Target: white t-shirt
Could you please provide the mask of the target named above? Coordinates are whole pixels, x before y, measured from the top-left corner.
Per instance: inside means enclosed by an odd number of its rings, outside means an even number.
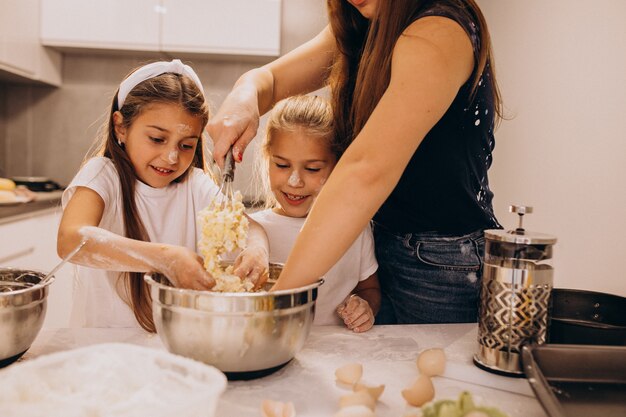
[[[343,324],[336,311],[336,307],[347,297],[360,281],[364,280],[377,271],[378,265],[375,257],[373,237],[369,224],[363,231],[344,255],[324,276],[324,283],[319,290],[316,305],[314,324],[320,325]],[[269,260],[274,263],[285,263],[306,218],[294,218],[277,214],[270,209],[253,213],[249,215],[264,227],[268,237],[270,248]]]
[[[218,192],[218,188],[214,182],[199,169],[193,169],[187,179],[179,183],[173,183],[163,188],[154,188],[136,180],[135,199],[139,215],[145,227],[151,242],[155,242],[183,246],[195,251],[200,232],[196,224],[196,213],[207,206]],[[70,321],[72,327],[139,327],[131,308],[121,299],[117,288],[119,273],[100,269],[77,266],[74,281],[74,302]],[[83,166],[63,193],[62,204],[64,209],[79,186],[90,188],[99,194],[105,203],[105,207],[99,227],[119,235],[125,236],[120,179],[114,165],[110,159],[102,157],[96,157],[91,159]]]

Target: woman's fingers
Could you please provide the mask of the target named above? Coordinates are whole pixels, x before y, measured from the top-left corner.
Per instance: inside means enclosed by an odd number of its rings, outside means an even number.
[[[233,156],[235,161],[241,162],[243,158],[243,154],[248,145],[255,137],[258,127],[258,121],[250,118],[233,115],[229,116],[217,116],[208,123],[206,130],[214,144],[213,153],[213,157],[220,168],[223,168],[225,156],[231,147],[233,147]]]

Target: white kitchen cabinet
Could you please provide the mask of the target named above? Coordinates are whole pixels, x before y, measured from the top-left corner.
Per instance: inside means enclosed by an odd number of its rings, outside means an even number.
[[[41,0],[41,41],[43,45],[59,48],[67,52],[74,50],[118,50],[156,52],[164,52],[178,56],[185,53],[198,54],[277,56],[280,51],[280,32],[281,0],[131,0],[86,1],[82,0]]]
[[[172,53],[182,52],[268,56],[279,56],[280,50],[281,0],[194,0],[184,1],[184,8],[179,0],[163,0],[163,16],[161,32],[161,51]]]
[[[40,45],[40,0],[0,0],[0,46],[0,71],[16,76],[20,79],[34,80],[57,86],[61,84],[61,56],[59,52],[48,50]]]
[[[116,0],[96,1],[74,0],[41,0],[41,40],[43,45],[62,47],[97,49],[159,51],[160,0]]]
[[[56,208],[33,213],[31,217],[0,225],[0,267],[11,267],[38,270],[47,273],[61,261],[56,252],[57,232],[61,216],[61,208]],[[55,273],[55,281],[50,285],[49,290],[47,310],[44,326],[49,328],[62,327],[68,327],[72,303],[72,264],[67,264]]]

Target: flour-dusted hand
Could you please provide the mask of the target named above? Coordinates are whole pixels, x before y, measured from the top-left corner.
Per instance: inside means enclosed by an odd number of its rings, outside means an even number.
[[[165,253],[164,264],[158,271],[162,273],[177,287],[196,290],[210,290],[215,286],[216,282],[204,268],[202,258],[193,251],[185,247],[177,246],[169,246]]]
[[[214,144],[213,157],[220,168],[224,167],[224,158],[231,146],[233,146],[233,154],[235,161],[241,162],[246,148],[255,136],[258,129],[260,116],[256,94],[242,86],[235,89],[228,95],[215,116],[211,118],[207,125],[206,129]]]
[[[337,308],[337,313],[344,322],[348,329],[350,329],[357,333],[369,330],[374,324],[374,314],[368,302],[355,294],[352,294],[343,301]]]
[[[238,276],[243,280],[246,279],[250,281],[254,284],[254,289],[260,289],[267,280],[269,276],[269,267],[267,250],[262,247],[257,246],[253,247],[249,247],[242,251],[236,259],[234,263],[233,273]]]

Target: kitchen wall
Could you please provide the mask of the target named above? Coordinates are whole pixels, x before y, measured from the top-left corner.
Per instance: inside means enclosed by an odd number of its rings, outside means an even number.
[[[559,240],[555,248],[555,280],[558,287],[590,289],[626,295],[626,280],[622,259],[626,254],[626,157],[626,76],[626,27],[623,23],[626,7],[624,0],[598,0],[591,2],[576,0],[479,0],[491,28],[499,80],[509,118],[498,128],[493,168],[490,173],[497,215],[506,228],[515,226],[515,216],[507,212],[508,205],[514,203],[534,206],[535,212],[524,221],[528,229],[556,235]],[[97,130],[119,80],[133,67],[146,59],[94,55],[65,57],[63,73],[64,85],[60,88],[0,84],[0,168],[5,175],[47,175],[65,184],[71,179]],[[287,51],[314,35],[324,24],[324,1],[286,0],[283,4],[282,51]],[[197,70],[216,109],[239,75],[254,64],[192,59],[192,63]],[[238,188],[245,188],[252,158],[247,154],[243,166],[238,169]]]
[[[535,213],[525,217],[528,229],[557,235],[558,241],[554,251],[555,282],[558,287],[589,289],[626,295],[626,275],[624,264],[626,253],[626,69],[626,2],[622,0],[598,0],[591,2],[576,0],[478,0],[490,26],[494,49],[498,78],[510,120],[503,122],[497,133],[493,167],[489,174],[495,194],[496,212],[503,225],[513,228],[517,216],[507,212],[508,205],[514,203],[534,206]]]

